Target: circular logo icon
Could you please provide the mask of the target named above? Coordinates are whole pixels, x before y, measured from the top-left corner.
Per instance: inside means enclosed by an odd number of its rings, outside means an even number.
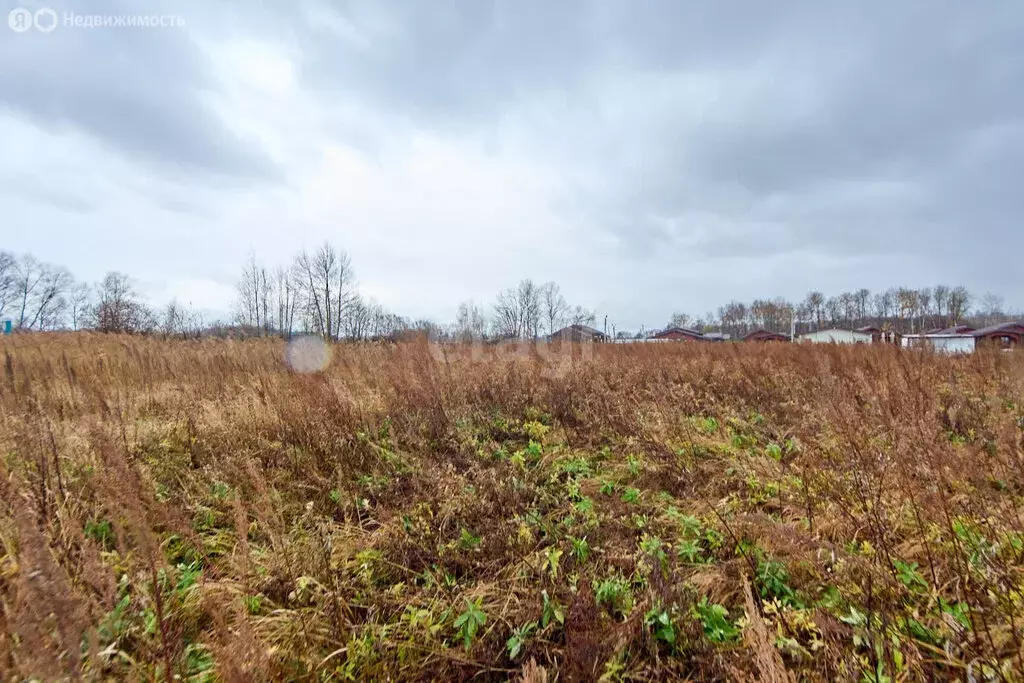
[[[15,8],[9,12],[8,19],[9,26],[13,31],[21,33],[29,30],[33,24],[33,18],[32,14],[28,9],[22,8]]]
[[[34,18],[35,27],[40,31],[44,33],[49,33],[57,26],[57,13],[51,8],[45,7],[36,11]]]

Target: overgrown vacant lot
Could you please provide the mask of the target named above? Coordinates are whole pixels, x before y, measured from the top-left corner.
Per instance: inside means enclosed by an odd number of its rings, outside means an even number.
[[[1021,679],[1024,615],[1024,358],[1020,353],[941,358],[894,349],[682,344],[576,348],[575,360],[545,352],[513,358],[417,345],[336,347],[326,372],[302,376],[287,369],[283,342],[175,342],[83,335],[13,337],[2,342],[5,370],[0,379],[0,666],[4,680],[65,677],[160,680],[375,679],[665,680],[669,679],[832,680]]]

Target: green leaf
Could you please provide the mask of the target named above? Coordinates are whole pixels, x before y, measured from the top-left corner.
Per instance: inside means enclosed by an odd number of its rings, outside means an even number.
[[[487,618],[482,609],[482,598],[478,598],[475,602],[471,602],[467,599],[465,600],[466,606],[466,610],[457,617],[454,624],[458,631],[458,635],[462,638],[465,649],[469,650],[481,626],[485,625]]]

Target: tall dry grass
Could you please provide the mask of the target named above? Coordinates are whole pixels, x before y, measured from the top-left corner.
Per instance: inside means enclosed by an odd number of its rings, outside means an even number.
[[[1024,470],[1024,361],[1019,353],[945,358],[895,349],[686,344],[587,347],[567,362],[537,351],[513,357],[422,344],[337,346],[325,373],[298,376],[284,366],[280,341],[188,341],[76,334],[16,336],[0,343],[0,669],[3,678],[386,679],[663,680],[667,678],[775,680],[1018,679],[1024,672],[1021,652]]]

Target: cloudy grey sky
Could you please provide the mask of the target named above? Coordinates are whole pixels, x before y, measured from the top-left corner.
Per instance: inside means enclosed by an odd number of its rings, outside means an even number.
[[[62,20],[52,32],[0,30],[0,247],[68,266],[81,279],[97,279],[110,268],[130,272],[155,303],[175,297],[212,312],[230,310],[237,273],[250,250],[271,267],[327,239],[349,251],[364,293],[403,315],[449,319],[463,298],[485,302],[523,277],[558,280],[570,301],[594,307],[621,328],[662,325],[674,309],[702,314],[733,298],[800,297],[812,287],[834,294],[847,288],[955,284],[1002,294],[1010,306],[1024,306],[1024,191],[1024,6],[1014,0],[860,2],[728,0],[420,0],[286,1],[198,0],[5,2],[9,9],[53,7]],[[182,17],[183,28],[83,28],[62,25],[65,14],[167,14]]]

